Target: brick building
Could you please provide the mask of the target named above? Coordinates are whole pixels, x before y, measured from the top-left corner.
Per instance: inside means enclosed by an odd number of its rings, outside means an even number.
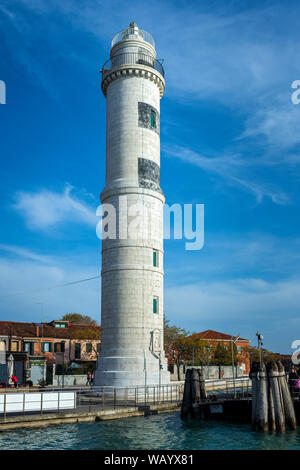
[[[233,336],[223,333],[212,330],[206,330],[196,334],[192,336],[202,340],[203,340],[207,343],[214,349],[220,344],[228,346],[230,349],[231,345],[231,341],[235,341],[235,343],[237,350],[237,361],[238,365],[243,371],[244,376],[250,374],[250,356],[249,352],[250,342],[248,339],[240,338],[236,341],[236,336]]]
[[[229,348],[231,348],[231,341],[235,341],[237,337],[223,333],[212,330],[206,330],[199,333],[194,334],[189,337],[191,340],[196,339],[202,340],[207,346],[211,347],[211,351],[215,350],[219,344],[225,345]],[[250,357],[249,350],[250,342],[248,339],[240,338],[234,343],[237,349],[237,363],[243,375],[248,375],[250,371]],[[168,357],[168,362],[169,370],[172,371],[174,370],[174,366],[176,362],[177,356],[177,350],[172,349],[172,345]]]
[[[66,367],[72,364],[80,366],[88,365],[92,368],[96,367],[96,362],[100,349],[100,326],[72,324],[69,322],[60,320],[56,321],[55,320],[49,323],[28,323],[22,322],[0,321],[0,350],[7,355],[12,353],[16,362],[20,357],[23,365],[16,363],[16,372],[19,376],[18,381],[23,382],[30,378],[30,373],[25,371],[29,371],[32,364],[44,363],[48,366],[47,371],[48,375],[53,374],[53,367],[58,365]]]

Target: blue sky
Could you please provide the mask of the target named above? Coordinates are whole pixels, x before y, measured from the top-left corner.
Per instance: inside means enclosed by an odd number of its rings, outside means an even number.
[[[1,177],[0,274],[0,320],[40,321],[43,302],[43,321],[49,321],[73,310],[100,319],[100,279],[50,290],[45,288],[99,275],[101,261],[100,244],[95,232],[95,213],[104,183],[105,161],[105,100],[101,92],[99,70],[109,56],[110,42],[113,35],[134,20],[142,28],[152,33],[156,41],[158,58],[163,58],[166,76],[166,91],[161,103],[161,184],[169,203],[203,203],[205,207],[205,245],[201,251],[185,251],[183,241],[165,241],[165,315],[171,322],[193,331],[213,329],[247,337],[254,343],[257,329],[265,335],[265,347],[290,354],[292,341],[300,338],[300,239],[299,234],[300,106],[291,103],[292,82],[300,78],[300,66],[298,56],[300,2],[260,1],[140,1],[2,0],[0,7],[0,79],[6,82],[8,103],[0,106]]]

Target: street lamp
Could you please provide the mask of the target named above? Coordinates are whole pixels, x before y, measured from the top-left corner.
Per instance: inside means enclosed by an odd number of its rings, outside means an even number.
[[[260,365],[262,361],[261,347],[263,344],[262,339],[263,341],[263,335],[261,333],[257,332],[256,334],[258,341],[258,345],[259,357]]]
[[[206,346],[205,347],[205,348],[207,352],[207,377],[209,380],[209,366],[210,356],[210,352],[212,348],[212,346],[210,345]]]
[[[233,381],[234,387],[234,398],[236,398],[236,394],[235,379],[235,372],[234,361],[234,357],[233,344],[235,344],[240,338],[240,334],[239,334],[235,337],[231,337],[231,346],[232,364]]]

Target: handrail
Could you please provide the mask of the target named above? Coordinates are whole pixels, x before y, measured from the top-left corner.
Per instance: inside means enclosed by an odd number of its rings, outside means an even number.
[[[131,39],[130,35],[131,36],[135,36],[139,39],[141,39],[150,44],[154,49],[155,47],[155,43],[154,39],[151,34],[146,31],[138,29],[132,28],[128,28],[117,33],[113,38],[111,43],[111,47],[112,47],[117,43],[125,39]]]
[[[127,53],[122,53],[111,57],[111,59],[107,60],[104,64],[101,70],[102,73],[112,70],[113,68],[125,65],[143,65],[152,68],[156,70],[164,77],[164,69],[160,60],[155,59],[150,55],[145,54],[141,53],[129,52]]]

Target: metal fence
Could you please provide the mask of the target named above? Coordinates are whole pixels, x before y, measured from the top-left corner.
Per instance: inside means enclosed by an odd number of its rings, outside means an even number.
[[[74,410],[76,407],[76,392],[72,391],[56,391],[51,392],[47,391],[41,392],[32,392],[30,393],[16,390],[13,392],[0,394],[0,415],[5,419],[7,415],[12,416],[21,414],[23,415],[35,413],[42,414],[46,412],[55,412],[55,413],[68,410]]]
[[[213,398],[229,400],[234,399],[250,399],[252,396],[252,384],[251,380],[247,377],[242,377],[238,378],[210,379],[205,380],[205,384],[207,392],[208,398]]]
[[[26,389],[28,390],[17,389],[1,390],[0,395],[0,418],[6,418],[9,412],[9,416],[18,415],[60,413],[64,413],[72,411],[77,413],[106,411],[129,408],[138,409],[144,409],[153,405],[174,404],[180,404],[183,396],[183,384],[177,384],[175,385],[149,386],[147,387],[130,387],[122,388],[89,386],[83,387],[65,387],[64,389],[52,387],[48,387],[45,389]],[[63,406],[67,403],[62,398],[62,394],[74,394],[74,406]],[[29,409],[25,404],[33,401],[35,394],[40,396],[39,405],[33,409]],[[49,404],[54,395],[60,396],[61,403],[54,405],[50,409]],[[48,407],[46,405],[45,397],[47,397]],[[8,409],[8,403],[10,403],[10,409]],[[3,405],[1,408],[1,400]]]
[[[119,410],[130,408],[134,410],[144,410],[153,406],[172,404],[179,406],[182,401],[184,389],[184,383],[167,385],[141,387],[124,387],[120,388],[88,386],[82,387],[52,387],[40,388],[34,387],[26,389],[0,389],[0,419],[15,415],[62,413],[67,413],[71,411],[77,413]],[[208,400],[250,399],[252,393],[251,382],[248,378],[235,378],[237,379],[205,380]],[[67,403],[67,399],[72,400],[72,393],[74,397],[73,402]]]
[[[162,64],[159,60],[154,59],[150,54],[137,53],[131,52],[133,53],[123,53],[113,56],[107,61],[105,63],[102,68],[102,73],[103,73],[117,67],[125,65],[142,65],[153,68],[159,72],[164,77],[164,70]]]
[[[288,382],[290,391],[293,398],[297,400],[300,400],[300,379],[289,379]]]

